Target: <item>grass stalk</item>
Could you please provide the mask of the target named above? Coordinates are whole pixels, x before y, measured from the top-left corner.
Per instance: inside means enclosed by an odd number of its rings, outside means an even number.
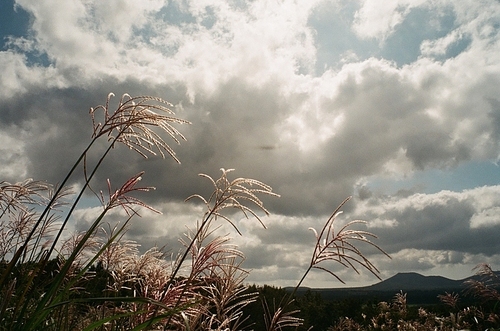
[[[29,256],[30,261],[34,259],[35,265],[30,277],[27,278],[28,283],[17,300],[14,312],[13,326],[17,326],[23,330],[34,330],[40,328],[51,312],[47,307],[57,304],[69,290],[71,285],[82,277],[91,264],[88,264],[67,286],[60,289],[68,274],[73,263],[84,248],[86,243],[93,234],[108,211],[117,206],[122,206],[129,212],[134,210],[129,205],[137,204],[148,207],[134,198],[120,200],[127,193],[131,191],[140,177],[136,176],[127,182],[128,186],[122,188],[119,193],[111,196],[109,203],[95,220],[64,263],[47,291],[38,301],[34,310],[28,313],[28,307],[34,294],[33,290],[29,296],[28,291],[32,286],[36,275],[42,273],[56,247],[67,224],[84,193],[90,186],[90,182],[113,147],[119,142],[124,144],[146,158],[148,153],[156,155],[153,146],[164,157],[164,151],[179,162],[170,146],[150,127],[158,127],[179,143],[177,136],[186,139],[169,123],[190,123],[170,116],[157,114],[157,110],[172,114],[174,113],[168,108],[169,104],[161,99],[152,97],[132,97],[125,95],[121,98],[117,110],[112,113],[109,112],[109,102],[113,94],[109,94],[105,105],[91,108],[90,113],[92,117],[93,129],[92,139],[73,165],[48,201],[20,247],[18,247],[0,277],[0,288],[4,295],[13,296],[15,281],[8,281],[14,267],[20,263],[21,257],[25,256],[33,236],[38,235]],[[38,258],[34,254],[38,248],[43,231],[37,234],[38,229],[51,219],[49,215],[64,189],[76,170],[83,162],[86,170],[86,156],[95,143],[100,137],[107,137],[109,142],[107,149],[100,157],[89,176],[85,175],[85,183],[70,208],[49,249],[43,252]],[[97,110],[102,110],[104,114],[104,124],[96,122],[95,115]],[[3,303],[0,312],[0,321],[5,321],[8,304]],[[2,216],[8,211],[10,205],[19,202],[14,199],[7,201],[2,211]],[[92,263],[102,254],[102,250],[91,259]],[[63,324],[68,322],[62,319]],[[19,311],[22,304],[23,308]]]
[[[95,142],[97,138],[93,138],[89,144],[76,161],[54,193],[53,196],[44,209],[40,215],[37,221],[29,233],[23,244],[17,250],[11,260],[8,264],[0,279],[0,288],[4,288],[7,277],[12,272],[13,268],[19,260],[21,256],[25,251],[32,237],[42,222],[44,218],[48,213],[59,196],[59,195],[85,156]]]

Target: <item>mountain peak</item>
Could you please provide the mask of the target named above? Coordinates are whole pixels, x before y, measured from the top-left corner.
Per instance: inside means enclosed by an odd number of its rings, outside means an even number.
[[[391,290],[396,291],[421,290],[447,289],[454,288],[461,288],[463,281],[452,280],[441,276],[425,276],[415,272],[401,272],[387,279],[368,287],[370,290],[383,291]]]

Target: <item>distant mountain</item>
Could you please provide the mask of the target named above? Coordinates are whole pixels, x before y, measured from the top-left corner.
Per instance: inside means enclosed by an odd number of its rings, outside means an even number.
[[[362,289],[369,291],[399,291],[422,290],[449,290],[462,288],[464,280],[453,280],[440,276],[426,276],[413,272],[407,273],[399,273],[389,278],[371,286],[367,286]]]
[[[348,298],[357,298],[361,299],[376,298],[379,300],[391,300],[395,294],[401,292],[408,294],[408,303],[417,304],[432,304],[439,303],[438,295],[443,294],[446,292],[453,293],[459,293],[463,295],[466,288],[465,281],[471,279],[479,280],[481,277],[477,276],[473,276],[460,280],[454,280],[439,276],[426,276],[413,272],[399,273],[387,279],[373,285],[363,287],[333,288],[310,288],[302,287],[296,292],[299,296],[309,291],[320,293],[323,298],[329,300],[336,300]],[[291,291],[293,288],[285,288],[285,290]],[[500,272],[495,273],[500,277]]]

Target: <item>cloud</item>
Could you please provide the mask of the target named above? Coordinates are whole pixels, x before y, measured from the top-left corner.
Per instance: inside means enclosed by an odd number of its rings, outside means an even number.
[[[16,132],[16,128],[10,129],[12,130],[4,129],[0,135],[1,139],[4,144],[0,149],[0,163],[7,165],[0,170],[1,179],[8,181],[15,182],[20,178],[27,176],[26,164],[28,160],[24,154],[24,144],[18,140],[14,139],[21,134]]]
[[[456,47],[460,46],[461,44],[470,45],[470,39],[459,31],[455,30],[441,38],[433,40],[426,40],[420,45],[422,55],[429,57],[436,57],[438,58],[444,56],[452,51]],[[463,45],[461,48],[464,49]]]
[[[2,69],[2,74],[0,78],[0,97],[3,100],[7,100],[23,94],[43,84],[46,87],[54,87],[61,88],[65,86],[65,79],[57,75],[56,71],[52,68],[43,68],[35,66],[31,66],[27,65],[27,61],[25,56],[16,52],[7,50],[8,51],[0,51],[0,65]]]
[[[380,236],[381,244],[389,253],[400,252],[405,249],[430,250],[443,250],[461,253],[493,255],[497,252],[498,246],[494,237],[491,233],[492,229],[498,227],[499,223],[494,221],[494,216],[498,208],[498,196],[500,189],[497,185],[458,192],[444,191],[433,194],[415,194],[405,197],[372,197],[357,204],[355,216],[364,215],[369,223],[371,219],[375,220],[372,228]]]
[[[364,38],[377,38],[384,41],[395,29],[397,25],[401,23],[412,8],[420,5],[426,1],[422,0],[417,1],[399,0],[386,1],[382,4],[373,0],[367,0],[363,1],[360,9],[356,12],[354,20],[353,28],[357,33],[360,36]]]

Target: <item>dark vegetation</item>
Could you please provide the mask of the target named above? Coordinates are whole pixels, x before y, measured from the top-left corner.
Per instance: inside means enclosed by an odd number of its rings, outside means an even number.
[[[402,320],[409,323],[425,322],[416,330],[430,330],[431,326],[452,331],[452,317],[457,316],[456,326],[467,327],[471,330],[496,330],[500,327],[499,310],[498,283],[492,283],[483,288],[483,285],[497,277],[498,273],[491,273],[492,279],[485,279],[475,276],[462,281],[451,282],[457,286],[443,293],[440,289],[415,289],[398,293],[393,290],[376,290],[376,288],[388,288],[399,283],[382,284],[378,287],[319,289],[301,288],[297,290],[295,300],[288,305],[288,309],[297,311],[296,317],[301,318],[301,325],[292,329],[297,330],[337,330],[343,330],[348,322],[352,328],[371,330],[383,330],[385,326],[374,323],[382,320],[386,322],[395,319],[391,327]],[[130,297],[138,286],[132,281],[117,292],[109,290],[114,276],[104,268],[101,262],[89,269],[88,277],[81,279],[72,295],[72,299],[97,298],[107,297],[111,298]],[[261,302],[267,302],[275,309],[286,301],[293,289],[268,286],[249,285],[245,289],[246,294],[258,293],[259,299],[251,302],[242,309],[244,315],[248,317],[244,324],[250,330],[267,330],[265,323],[266,312]],[[38,271],[34,281],[38,284],[36,288],[38,296],[47,291],[54,276],[59,272],[62,260],[52,258],[42,271]],[[32,262],[15,267],[11,274],[20,288],[26,286],[29,276],[36,267]],[[88,300],[72,313],[83,316],[88,313],[90,307],[98,308],[103,302]],[[107,309],[119,309],[124,303],[120,301],[109,301]],[[481,274],[486,274],[490,272],[487,266],[482,266]],[[3,261],[0,265],[0,272],[5,270],[7,263]],[[418,286],[406,284],[409,288]],[[430,315],[433,322],[427,321]],[[446,322],[451,326],[447,329]],[[423,288],[429,285],[421,284]],[[438,282],[435,287],[440,287]]]

